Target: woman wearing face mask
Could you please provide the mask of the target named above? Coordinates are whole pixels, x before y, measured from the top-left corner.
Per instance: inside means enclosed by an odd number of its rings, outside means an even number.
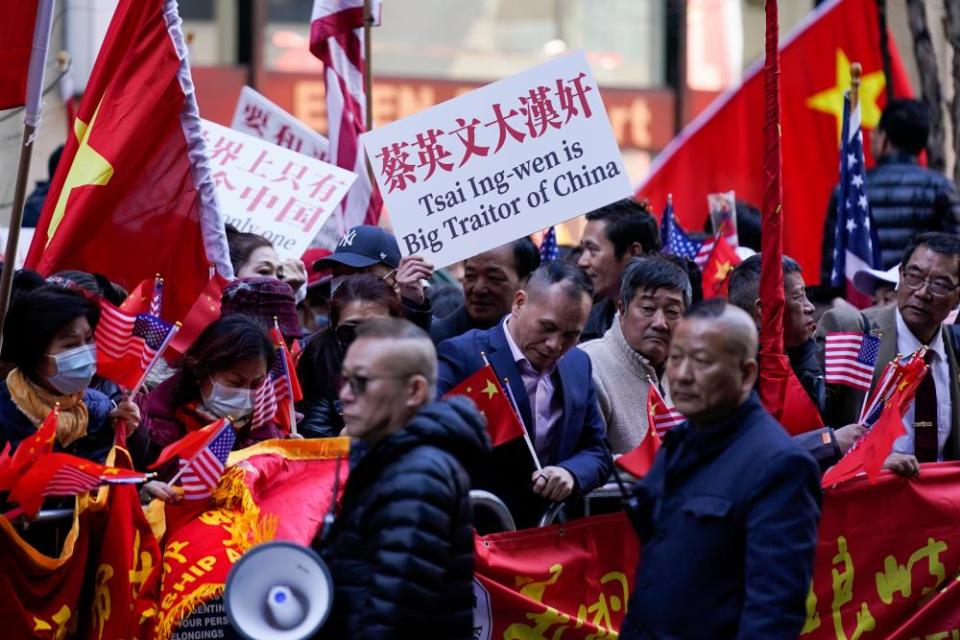
[[[45,285],[16,296],[5,319],[2,359],[15,366],[0,386],[0,448],[8,443],[15,449],[24,438],[35,433],[57,403],[59,404],[55,449],[102,463],[114,442],[114,428],[120,428],[120,420],[124,421],[128,430],[128,445],[136,463],[143,460],[147,444],[144,430],[138,429],[141,413],[136,405],[125,398],[116,404],[102,393],[88,387],[96,369],[96,351],[93,334],[100,317],[98,304],[79,293],[54,285]]]
[[[356,326],[367,319],[378,317],[402,317],[403,308],[395,290],[379,277],[368,274],[359,274],[346,277],[330,299],[329,327],[310,337],[298,363],[297,372],[305,398],[296,407],[304,416],[298,423],[298,430],[305,437],[333,437],[339,435],[344,426],[339,410],[338,391],[341,384],[340,371],[347,346],[352,342]]]
[[[255,320],[243,315],[230,315],[211,323],[199,336],[184,356],[181,371],[154,389],[141,403],[144,424],[151,443],[151,451],[153,458],[166,446],[222,417],[232,417],[237,436],[233,449],[240,449],[262,440],[283,437],[279,427],[273,423],[252,427],[255,392],[265,380],[274,358],[274,348],[265,331]]]

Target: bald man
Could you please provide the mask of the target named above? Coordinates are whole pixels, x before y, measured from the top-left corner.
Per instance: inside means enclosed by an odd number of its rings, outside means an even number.
[[[344,359],[340,395],[346,432],[353,440],[349,477],[342,500],[342,511],[320,546],[329,563],[335,586],[333,611],[320,637],[362,639],[437,637],[468,640],[473,637],[473,541],[469,470],[491,448],[482,417],[470,401],[463,398],[435,401],[437,366],[435,349],[427,333],[404,319],[374,319],[360,325]]]
[[[757,332],[752,318],[743,311],[717,298],[693,308],[677,326],[667,357],[666,372],[675,406],[689,420],[667,434],[650,473],[634,487],[629,513],[644,547],[634,590],[620,636],[624,640],[643,638],[797,638],[805,620],[805,604],[812,573],[820,500],[819,471],[813,458],[796,444],[761,405],[753,390],[757,372]]]

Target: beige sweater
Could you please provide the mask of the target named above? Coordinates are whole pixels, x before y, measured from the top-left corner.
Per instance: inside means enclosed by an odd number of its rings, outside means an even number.
[[[657,381],[656,372],[647,359],[629,346],[622,333],[618,315],[612,325],[602,338],[584,343],[580,347],[591,359],[593,370],[592,376],[596,389],[601,412],[606,423],[608,440],[614,454],[627,453],[639,444],[647,432],[648,424],[646,411],[649,385],[648,378]],[[664,398],[669,403],[669,391],[664,387]]]

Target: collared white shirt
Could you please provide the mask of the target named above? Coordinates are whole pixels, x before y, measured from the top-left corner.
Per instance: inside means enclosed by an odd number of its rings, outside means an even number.
[[[949,362],[946,354],[942,327],[928,346],[933,353],[930,369],[927,375],[933,375],[937,397],[938,407],[937,415],[938,423],[938,460],[943,460],[943,449],[952,429],[952,407],[949,368]],[[898,309],[895,309],[897,352],[905,357],[917,350],[922,344],[912,333],[905,323]],[[896,440],[893,447],[893,451],[906,454],[914,454],[915,450],[913,425],[915,414],[915,406],[912,402],[903,419],[907,433]]]
[[[555,427],[560,421],[562,410],[559,393],[557,393],[553,375],[556,370],[556,364],[547,370],[537,371],[528,360],[513,339],[508,324],[513,315],[509,313],[503,321],[503,328],[513,359],[519,370],[529,402],[533,419],[534,445],[541,463],[547,465],[552,458],[553,444]]]

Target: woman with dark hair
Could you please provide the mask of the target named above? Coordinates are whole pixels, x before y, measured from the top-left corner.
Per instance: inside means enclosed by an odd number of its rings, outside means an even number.
[[[141,401],[145,427],[151,443],[151,457],[155,458],[164,447],[220,418],[231,417],[237,436],[234,448],[239,449],[259,441],[284,436],[275,423],[252,426],[256,391],[264,383],[274,359],[274,348],[266,332],[257,321],[244,315],[231,315],[217,320],[204,329],[184,356],[180,371],[160,385]]]
[[[229,224],[225,226],[230,258],[234,274],[238,278],[261,276],[280,279],[280,269],[281,261],[271,242],[261,235],[240,231]]]
[[[346,350],[353,339],[357,325],[366,320],[379,317],[403,317],[403,307],[395,290],[381,278],[370,274],[357,274],[345,278],[330,300],[329,327],[311,337],[298,362],[297,372],[305,398],[296,407],[305,415],[298,423],[298,431],[305,437],[338,437],[344,426],[339,410],[338,391],[342,383],[341,367]]]
[[[99,391],[88,388],[96,369],[96,353],[94,331],[100,318],[99,305],[80,293],[50,284],[17,294],[5,319],[2,358],[14,366],[0,386],[0,447],[8,443],[15,449],[24,438],[35,433],[54,407],[59,403],[55,449],[100,462],[104,460],[114,441],[114,430],[122,419],[128,426],[128,445],[135,460],[141,459],[146,447],[145,435],[136,429],[140,423],[140,412],[135,404],[125,399],[116,404]]]

